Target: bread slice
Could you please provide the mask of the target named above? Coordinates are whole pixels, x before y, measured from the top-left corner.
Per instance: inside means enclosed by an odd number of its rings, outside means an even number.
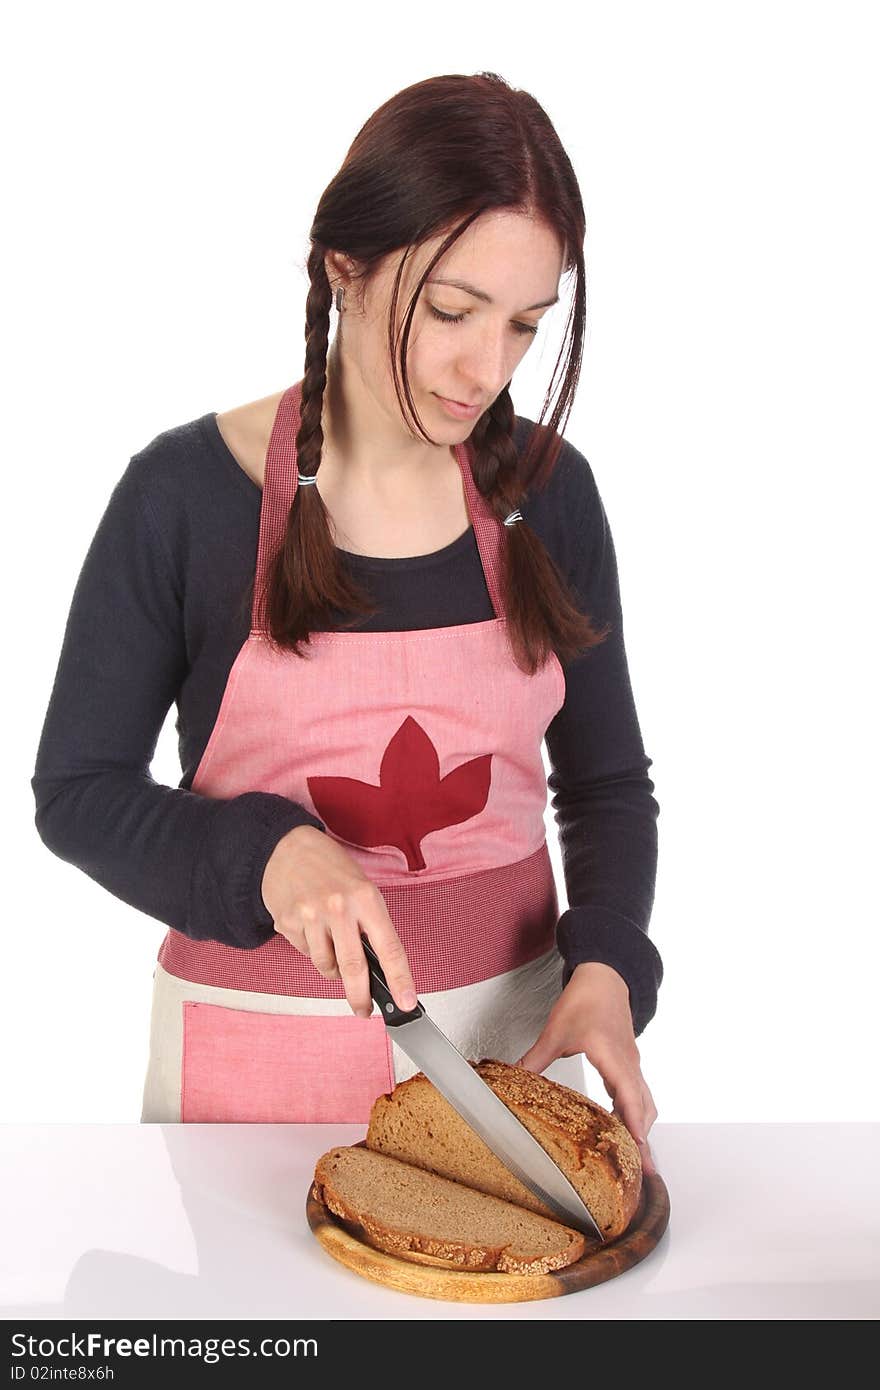
[[[362,1146],[332,1148],[317,1161],[312,1192],[361,1239],[381,1250],[420,1263],[478,1271],[498,1271],[521,1274],[546,1273],[572,1263],[584,1253],[585,1239],[579,1232],[502,1200],[471,1189]]]
[[[607,1241],[625,1232],[638,1207],[642,1181],[641,1160],[637,1144],[621,1120],[579,1092],[523,1068],[489,1058],[470,1063],[552,1157],[584,1199]],[[512,1174],[421,1071],[374,1101],[366,1139],[368,1148],[513,1203],[532,1212],[553,1218],[555,1213]]]

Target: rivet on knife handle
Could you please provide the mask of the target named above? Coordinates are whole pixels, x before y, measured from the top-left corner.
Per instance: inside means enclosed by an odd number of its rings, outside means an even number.
[[[424,1016],[424,1010],[418,1001],[413,1010],[403,1010],[396,1004],[390,991],[381,965],[377,956],[366,937],[362,935],[361,939],[369,970],[371,994],[378,1006],[387,1026],[391,1027],[416,1020]]]

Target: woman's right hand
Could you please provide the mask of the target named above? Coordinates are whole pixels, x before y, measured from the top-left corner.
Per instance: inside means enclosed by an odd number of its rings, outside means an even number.
[[[395,1002],[405,1011],[414,1008],[418,999],[406,955],[389,915],[383,897],[352,856],[328,834],[310,825],[296,826],[278,842],[266,866],[261,885],[263,901],[273,919],[275,930],[306,956],[320,973],[331,979],[341,978],[348,1001],[356,1016],[370,1017],[373,1007],[367,962],[361,939],[361,925],[379,959]]]

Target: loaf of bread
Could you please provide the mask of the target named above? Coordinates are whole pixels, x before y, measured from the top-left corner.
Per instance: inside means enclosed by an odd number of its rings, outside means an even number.
[[[332,1148],[317,1161],[312,1193],[363,1241],[383,1251],[418,1262],[477,1271],[496,1271],[521,1274],[542,1274],[568,1265],[584,1254],[585,1240],[579,1232],[494,1196],[490,1196],[363,1146]]]
[[[625,1232],[638,1207],[642,1181],[641,1160],[637,1144],[622,1121],[585,1095],[523,1068],[492,1059],[470,1063],[551,1156],[583,1198],[607,1241]],[[512,1174],[421,1071],[374,1101],[366,1141],[367,1148],[555,1220],[555,1213]]]

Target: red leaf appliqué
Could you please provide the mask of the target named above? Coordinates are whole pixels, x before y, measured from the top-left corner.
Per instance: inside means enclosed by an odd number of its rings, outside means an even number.
[[[420,848],[421,839],[431,832],[463,822],[478,814],[486,805],[490,783],[491,754],[475,757],[440,778],[438,752],[423,728],[409,715],[388,744],[380,765],[378,786],[345,777],[312,776],[306,780],[318,815],[335,835],[362,848],[391,845],[403,851],[410,872],[426,867]]]

